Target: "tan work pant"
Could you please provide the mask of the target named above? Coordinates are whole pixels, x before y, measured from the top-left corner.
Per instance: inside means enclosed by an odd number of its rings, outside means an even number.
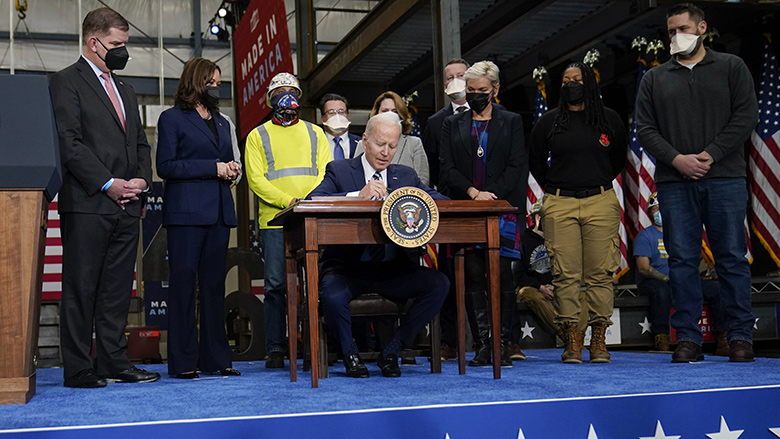
[[[557,314],[556,323],[575,323],[579,321],[581,308],[579,290],[582,283],[585,287],[585,296],[589,311],[588,324],[604,322],[611,326],[614,296],[612,282],[612,274],[619,266],[619,238],[620,208],[614,190],[608,189],[597,195],[581,199],[550,194],[545,194],[543,202],[542,217],[545,241],[552,263],[556,295],[555,307]]]

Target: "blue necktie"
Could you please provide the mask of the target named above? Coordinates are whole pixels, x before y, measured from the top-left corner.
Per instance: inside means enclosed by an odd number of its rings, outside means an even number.
[[[340,144],[342,138],[338,137],[334,137],[335,146],[334,151],[334,160],[344,159],[345,157],[344,152]]]
[[[378,172],[378,171],[374,173],[372,177],[372,180],[380,181],[381,182],[382,180],[380,172]]]

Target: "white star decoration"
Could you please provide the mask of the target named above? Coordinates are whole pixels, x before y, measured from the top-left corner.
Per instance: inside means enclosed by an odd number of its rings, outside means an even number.
[[[525,439],[525,437],[523,433],[522,429],[519,429],[517,439]]]
[[[657,423],[655,433],[653,437],[641,437],[638,439],[680,439],[681,436],[666,436],[660,421],[657,421]]]
[[[760,319],[761,318],[755,318],[754,326],[753,328],[757,330],[758,330],[757,324]]]
[[[740,437],[744,430],[737,430],[731,431],[726,423],[725,418],[721,415],[720,430],[718,433],[705,434],[709,439],[736,439]]]
[[[645,316],[644,319],[644,321],[640,323],[637,324],[642,327],[642,330],[641,334],[652,331],[651,330],[651,325],[648,321],[647,316]]]
[[[594,425],[590,424],[589,431],[587,439],[598,439],[598,436],[597,436],[593,426]]]
[[[780,438],[780,428],[769,428],[769,431],[779,438]]]
[[[533,335],[533,331],[536,327],[530,327],[528,323],[528,321],[526,321],[524,327],[521,328],[521,329],[523,333],[522,339],[524,339],[528,337],[532,339],[534,338]]]

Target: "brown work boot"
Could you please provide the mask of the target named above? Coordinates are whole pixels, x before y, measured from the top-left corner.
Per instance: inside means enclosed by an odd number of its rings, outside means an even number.
[[[669,339],[669,335],[664,333],[659,333],[661,334],[656,334],[654,339],[655,345],[655,351],[670,352]],[[727,350],[728,353],[728,346],[726,346]]]
[[[556,328],[555,334],[562,342],[564,346],[565,346],[567,342],[567,338],[566,333],[561,325],[557,325]]]
[[[581,353],[584,335],[577,328],[577,323],[562,323],[561,328],[564,334],[565,338],[564,352],[561,358],[563,363],[573,363],[577,364],[582,363],[582,357]]]
[[[606,322],[596,322],[591,325],[592,333],[589,350],[590,352],[590,363],[608,363],[612,361],[606,347],[606,334],[607,326]]]
[[[723,332],[715,333],[716,341],[716,347],[714,355],[726,357],[730,355],[730,349],[729,344],[727,340],[727,333]]]
[[[525,360],[526,358],[525,354],[522,351],[519,345],[514,343],[509,342],[509,355],[511,360]]]

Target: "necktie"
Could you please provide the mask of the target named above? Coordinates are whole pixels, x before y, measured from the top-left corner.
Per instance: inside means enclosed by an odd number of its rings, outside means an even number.
[[[461,106],[456,108],[456,113],[461,113],[467,110],[468,109],[464,106]]]
[[[385,245],[381,244],[376,244],[372,245],[368,245],[365,252],[368,257],[367,259],[377,264],[381,263],[385,257]],[[382,180],[380,172],[376,171],[372,176],[372,180],[380,181],[381,183]]]
[[[334,137],[335,146],[334,151],[334,160],[344,159],[345,157],[344,152],[340,144],[341,142],[341,138],[339,137]]]
[[[108,95],[119,118],[124,131],[125,127],[125,119],[123,111],[115,89],[111,80],[109,73],[103,72],[100,76],[104,79]]]

